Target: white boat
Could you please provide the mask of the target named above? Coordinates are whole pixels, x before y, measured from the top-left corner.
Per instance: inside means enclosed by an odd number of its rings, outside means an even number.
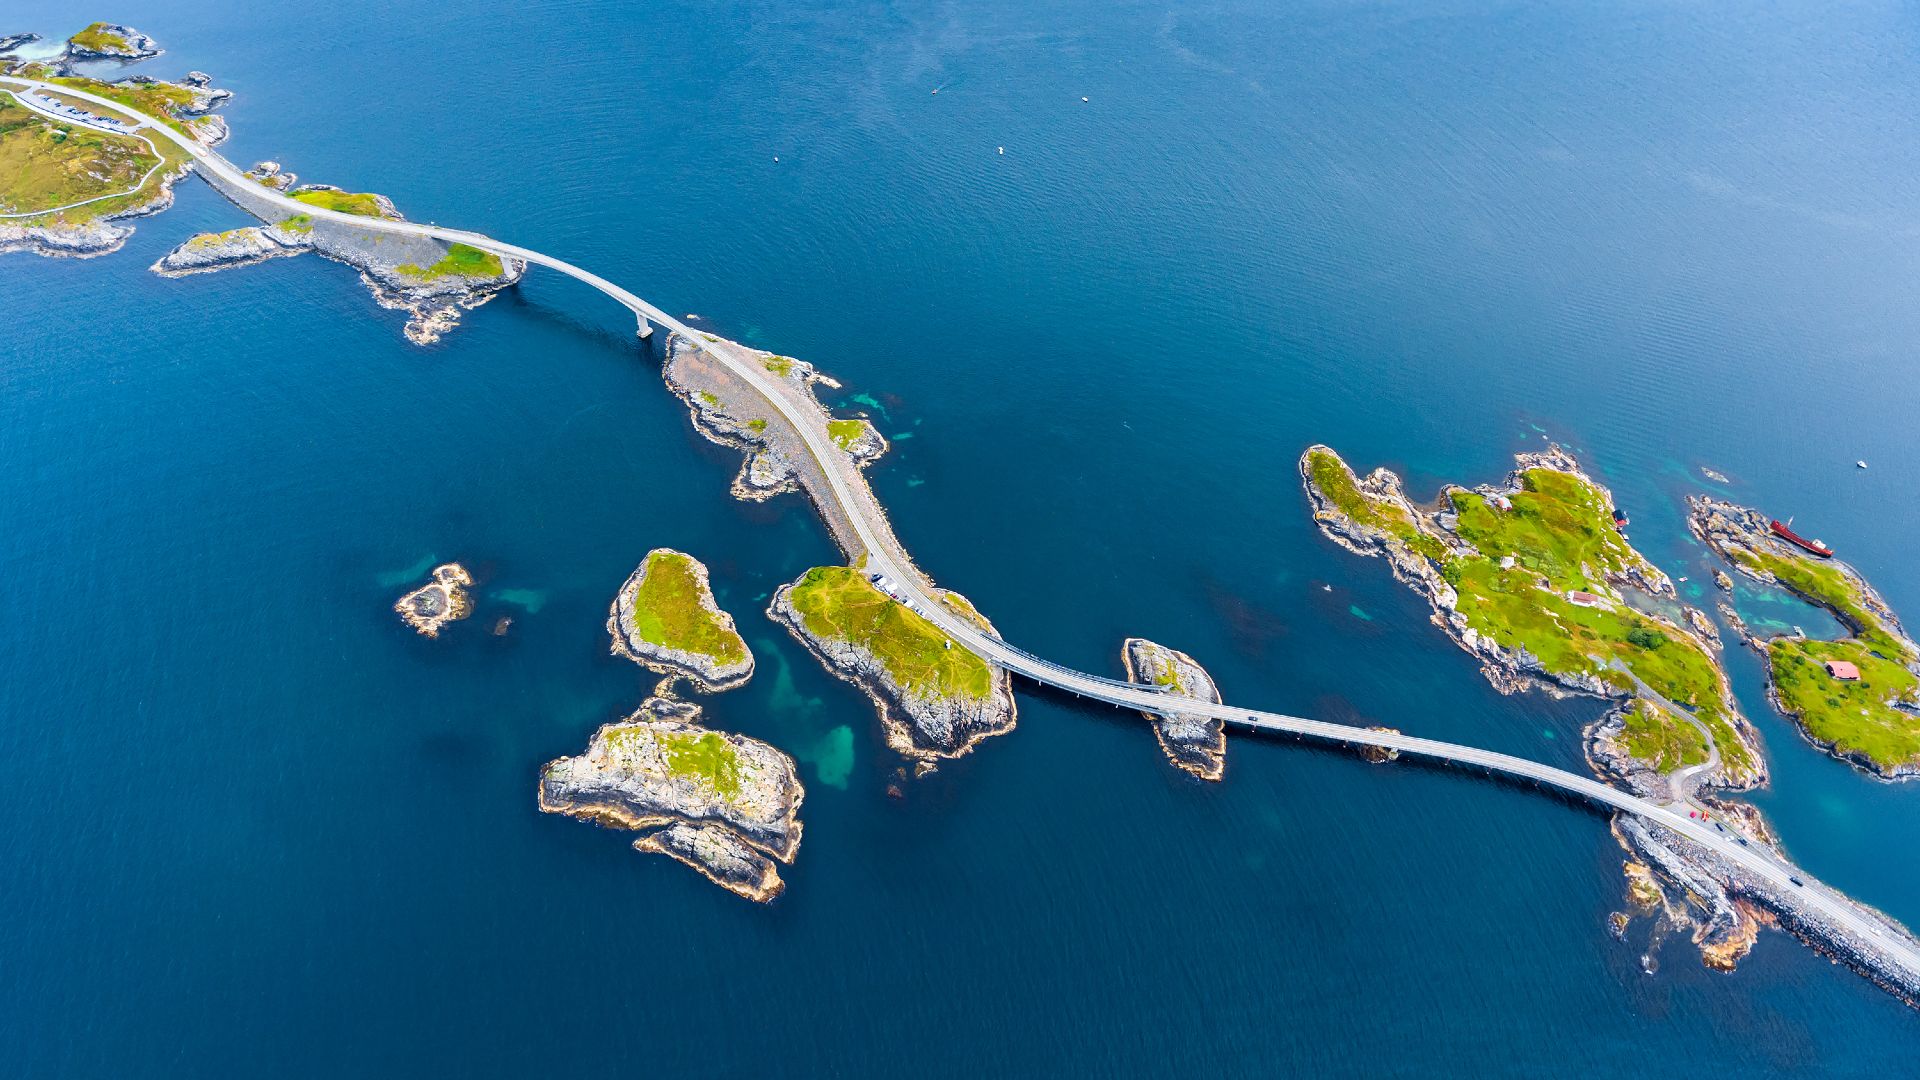
[[[1867,463],[1863,460],[1856,460],[1856,467],[1863,470],[1868,468]]]

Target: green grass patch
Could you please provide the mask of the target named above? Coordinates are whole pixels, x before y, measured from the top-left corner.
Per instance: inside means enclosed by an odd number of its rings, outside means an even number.
[[[740,769],[737,752],[727,740],[717,733],[708,732],[697,735],[690,733],[667,733],[657,736],[668,773],[675,776],[692,778],[703,783],[721,796],[730,799],[738,796],[741,785]]]
[[[1768,657],[1774,685],[1785,710],[1795,715],[1810,733],[1842,750],[1860,752],[1882,768],[1920,760],[1920,717],[1893,704],[1897,702],[1920,707],[1920,679],[1903,664],[1876,651],[1868,642],[1852,639],[1834,642],[1780,637],[1769,644]],[[1850,661],[1858,667],[1862,677],[1856,683],[1834,679],[1823,667],[1826,660]]]
[[[849,642],[872,654],[896,683],[913,696],[984,701],[992,692],[993,676],[990,666],[975,654],[950,641],[942,630],[878,590],[861,572],[848,567],[818,567],[808,571],[792,589],[789,599],[808,631],[820,637]]]
[[[1861,592],[1854,582],[1833,565],[1795,556],[1781,556],[1770,552],[1734,549],[1735,561],[1746,567],[1771,573],[1783,586],[1812,603],[1826,608],[1851,627],[1859,638],[1886,656],[1901,658],[1910,663],[1916,659],[1864,604]]]
[[[863,435],[867,425],[866,421],[857,419],[828,420],[827,429],[830,438],[842,449],[850,452]]]
[[[747,422],[746,426],[752,431],[756,433],[764,433],[768,426],[768,421],[763,418],[756,418]]]
[[[361,193],[327,190],[309,190],[290,195],[294,200],[327,210],[360,216],[373,217],[382,217],[380,204],[376,196],[370,193]]]
[[[423,268],[411,263],[398,265],[396,271],[426,282],[450,276],[476,278],[492,278],[500,276],[504,271],[500,259],[495,255],[464,244],[452,243],[449,247],[446,255],[430,267]]]
[[[1436,538],[1422,531],[1400,506],[1370,497],[1359,488],[1350,470],[1337,455],[1325,450],[1313,450],[1308,457],[1309,473],[1316,488],[1324,494],[1340,512],[1360,524],[1386,532],[1417,553],[1437,562],[1444,562],[1448,556],[1445,545]]]
[[[279,223],[279,227],[286,231],[301,234],[306,234],[311,232],[313,228],[313,220],[310,215],[302,214],[295,214]]]
[[[1650,763],[1663,773],[1703,763],[1709,759],[1709,748],[1704,736],[1694,725],[1644,700],[1634,701],[1626,715],[1620,743],[1632,757]]]
[[[705,404],[710,407],[719,407],[721,403],[718,397],[712,393],[707,391],[700,391],[698,394],[699,399]]]
[[[130,51],[129,43],[124,37],[107,31],[107,23],[96,22],[69,38],[69,43],[82,49],[99,52]]]
[[[747,658],[747,648],[741,636],[704,607],[712,601],[710,593],[703,586],[688,555],[658,550],[648,555],[644,577],[634,601],[632,623],[639,637],[648,643],[710,657],[724,665],[738,664]]]
[[[783,378],[788,376],[791,372],[793,362],[792,358],[781,356],[771,356],[762,361],[766,370]]]
[[[15,103],[9,96],[0,101],[0,186],[0,212],[23,213],[50,210],[132,189],[161,160],[138,138],[107,133],[50,120]],[[91,220],[150,198],[157,178],[128,195],[62,211],[59,216],[70,223]],[[35,219],[11,219],[17,224]]]

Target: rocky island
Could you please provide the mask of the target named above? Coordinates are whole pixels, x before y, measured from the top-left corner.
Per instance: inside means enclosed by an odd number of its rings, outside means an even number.
[[[619,590],[606,621],[614,652],[665,676],[685,678],[703,692],[717,692],[745,685],[754,671],[754,661],[730,614],[719,608],[711,589],[706,565],[684,553],[664,548],[652,550]]]
[[[524,276],[525,265],[462,244],[372,231],[327,218],[286,211],[284,207],[262,197],[261,191],[209,178],[214,187],[266,224],[193,237],[158,260],[151,269],[163,276],[176,277],[253,264],[309,251],[360,270],[362,280],[380,306],[409,313],[403,333],[414,344],[431,344],[459,324],[461,313],[479,306]],[[316,207],[351,215],[395,221],[405,220],[387,196],[318,184],[297,185],[277,162],[260,162],[247,173],[257,187]]]
[[[743,451],[747,456],[731,487],[734,496],[756,502],[800,488],[802,475],[818,472],[803,441],[757,391],[678,334],[673,336],[663,374],[669,388],[688,405],[696,428],[711,441]],[[811,404],[823,418],[829,438],[857,468],[875,462],[887,450],[887,442],[866,418],[835,418],[820,406],[811,389],[816,384],[839,385],[802,360],[726,343],[746,353],[789,392]]]
[[[1920,775],[1920,647],[1906,634],[1893,610],[1856,569],[1844,562],[1816,557],[1772,533],[1771,519],[1755,510],[1696,494],[1689,497],[1689,527],[1696,536],[1738,572],[1754,580],[1779,587],[1831,613],[1848,629],[1848,636],[1831,642],[1790,634],[1764,639],[1745,633],[1745,640],[1766,659],[1770,700],[1815,744],[1882,779],[1910,779]]]
[[[102,22],[95,22],[68,39],[66,57],[72,61],[102,60],[139,61],[160,55],[161,50],[154,39],[130,27]]]
[[[645,831],[633,844],[637,850],[665,853],[737,894],[764,903],[784,888],[775,862],[792,863],[803,832],[797,815],[804,795],[792,758],[764,742],[699,726],[699,706],[664,698],[651,698],[627,719],[600,727],[583,755],[552,760],[541,773],[538,800],[541,811],[568,815],[611,827]]]
[[[471,598],[464,588],[473,584],[470,574],[457,562],[435,567],[427,584],[406,594],[396,602],[394,609],[406,623],[425,637],[435,638],[447,623],[467,618],[472,612]]]
[[[1218,718],[1174,711],[1164,715],[1145,713],[1163,750],[1171,764],[1201,780],[1218,781],[1223,777],[1226,745],[1224,723]],[[1190,655],[1142,638],[1127,638],[1122,646],[1122,658],[1129,681],[1170,687],[1169,692],[1182,697],[1218,704],[1222,699],[1210,675]]]
[[[1006,671],[959,646],[906,602],[891,595],[859,568],[817,567],[775,592],[767,614],[783,625],[836,676],[859,687],[875,702],[890,747],[900,754],[925,761],[963,756],[982,740],[1014,729],[1015,705]],[[993,628],[958,593],[939,592],[941,601],[991,634]]]

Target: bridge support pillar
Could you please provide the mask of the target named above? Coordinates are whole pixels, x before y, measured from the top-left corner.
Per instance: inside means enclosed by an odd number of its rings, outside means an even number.
[[[639,339],[644,340],[650,339],[654,332],[654,328],[644,316],[637,316],[638,325],[637,330],[637,335]]]

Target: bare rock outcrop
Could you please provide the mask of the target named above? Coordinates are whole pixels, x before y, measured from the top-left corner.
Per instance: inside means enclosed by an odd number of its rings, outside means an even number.
[[[1145,713],[1166,756],[1174,766],[1202,780],[1218,781],[1223,777],[1226,745],[1224,722],[1219,718],[1171,709],[1165,714]],[[1209,673],[1191,656],[1143,638],[1127,638],[1122,646],[1122,659],[1130,682],[1167,686],[1166,694],[1219,705],[1221,696]]]
[[[464,588],[473,584],[470,574],[459,563],[448,563],[434,568],[429,583],[403,596],[393,608],[409,626],[428,638],[436,638],[446,624],[468,617],[472,610],[471,598]]]

